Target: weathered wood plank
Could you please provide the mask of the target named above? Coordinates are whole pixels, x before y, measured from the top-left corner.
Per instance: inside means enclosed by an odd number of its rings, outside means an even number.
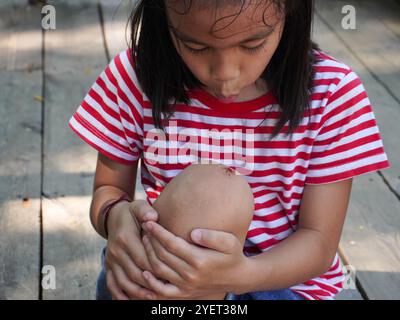
[[[357,289],[345,289],[335,296],[335,300],[363,300],[362,296],[361,295]]]
[[[41,111],[42,77],[41,53],[42,33],[40,24],[41,14],[38,8],[27,7],[25,1],[4,1],[0,6],[0,86],[1,90],[0,109],[0,261],[0,299],[39,299],[40,253],[40,205],[41,183]]]
[[[350,204],[341,242],[341,246],[351,264],[355,267],[356,274],[369,299],[400,299],[400,227],[400,204],[394,194],[390,193],[380,177],[376,175],[362,175],[353,183],[352,200]]]
[[[55,266],[57,274],[57,290],[47,290],[43,295],[43,299],[94,299],[96,279],[100,270],[100,254],[105,242],[94,230],[90,223],[89,210],[92,195],[93,175],[96,163],[97,152],[78,138],[68,127],[68,121],[97,77],[107,64],[100,25],[96,0],[70,1],[53,1],[57,11],[57,29],[46,32],[45,43],[46,51],[45,66],[46,78],[45,123],[44,192],[48,197],[43,200],[43,219],[44,263]]]
[[[391,192],[380,176],[376,172],[359,176],[354,179],[351,199],[340,243],[342,249],[347,259],[356,268],[356,275],[360,281],[369,299],[399,299],[400,275],[399,239],[400,221],[400,205],[396,195]],[[349,50],[346,44],[340,41],[336,34],[331,31],[333,27],[327,25],[317,16],[315,21],[314,34],[315,39],[325,51],[346,63],[354,69],[361,78],[368,92],[384,142],[385,149],[393,168],[381,172],[392,185],[398,185],[396,172],[400,172],[397,135],[392,130],[398,130],[398,121],[400,121],[400,110],[396,101],[390,96],[382,85],[378,82]],[[358,46],[350,40],[348,45],[352,45],[354,51],[358,51]]]
[[[101,5],[102,10],[104,19],[104,27],[106,43],[110,58],[114,57],[117,54],[121,51],[127,48],[130,40],[130,30],[128,22],[129,17],[131,12],[137,1],[135,0],[130,1],[124,0],[99,0]]]
[[[386,17],[378,14],[385,7],[389,5],[394,9],[399,7],[391,1],[380,2],[368,0],[354,0],[350,1],[344,0],[337,0],[333,1],[316,1],[316,7],[319,13],[329,24],[334,30],[337,35],[345,41],[357,56],[368,68],[390,91],[399,103],[400,99],[400,83],[399,79],[400,67],[400,61],[399,57],[400,47],[400,40],[397,34],[385,24]],[[351,5],[355,8],[357,25],[355,30],[346,30],[342,28],[341,21],[344,15],[341,12],[341,8],[347,5]]]
[[[391,187],[400,195],[400,154],[398,150],[398,138],[400,131],[398,124],[400,119],[400,42],[398,37],[382,23],[382,19],[375,16],[364,3],[370,2],[357,0],[347,1],[323,1],[319,0],[315,2],[318,15],[317,20],[323,20],[326,25],[321,30],[319,22],[315,28],[317,38],[328,52],[334,54],[336,58],[348,63],[360,76],[366,88],[372,104],[384,142],[385,147],[392,167],[381,172],[388,181]],[[341,26],[341,8],[348,3],[356,8],[357,30],[344,30]],[[384,6],[382,2],[376,2],[375,12]]]
[[[2,35],[0,39],[0,70],[4,70],[15,71],[19,70],[26,71],[36,71],[41,69],[41,57],[40,53],[41,45],[41,15],[39,7],[32,6],[28,6],[25,0],[5,0],[0,3],[1,20],[0,21],[0,31]],[[29,21],[25,22],[26,17],[29,17]]]
[[[364,4],[369,11],[373,14],[389,29],[400,39],[400,25],[399,21],[400,9],[400,1],[396,0],[385,0],[384,5],[378,1],[368,0]]]

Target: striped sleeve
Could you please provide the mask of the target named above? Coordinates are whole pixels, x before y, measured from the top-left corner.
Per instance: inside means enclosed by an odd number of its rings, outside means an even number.
[[[68,126],[85,142],[109,158],[117,162],[128,165],[133,163],[140,157],[142,152],[143,120],[143,101],[142,96],[134,70],[132,59],[128,50],[126,50],[116,55],[96,79],[81,103],[68,122]]]
[[[306,184],[319,184],[335,182],[351,178],[355,176],[387,168],[390,166],[383,144],[371,104],[361,80],[352,69],[343,77],[329,98],[324,109],[318,133],[314,140],[305,181]]]

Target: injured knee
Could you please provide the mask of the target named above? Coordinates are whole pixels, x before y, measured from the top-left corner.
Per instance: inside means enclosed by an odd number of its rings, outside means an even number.
[[[192,164],[169,182],[153,205],[159,216],[159,223],[166,229],[192,243],[190,236],[191,231],[196,228],[212,229],[232,233],[244,244],[247,232],[253,215],[254,205],[253,195],[250,186],[243,176],[235,174],[234,170],[221,164]]]

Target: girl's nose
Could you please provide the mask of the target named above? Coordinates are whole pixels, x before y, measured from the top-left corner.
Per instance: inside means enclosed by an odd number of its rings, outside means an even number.
[[[222,87],[226,86],[228,87],[231,83],[235,83],[239,77],[239,73],[238,69],[232,66],[217,66],[215,70],[214,68],[213,75],[213,79]]]
[[[240,74],[239,65],[227,56],[223,56],[214,60],[214,64],[212,66],[211,71],[213,79],[220,84],[221,87],[228,86],[232,83],[235,83],[239,77]]]

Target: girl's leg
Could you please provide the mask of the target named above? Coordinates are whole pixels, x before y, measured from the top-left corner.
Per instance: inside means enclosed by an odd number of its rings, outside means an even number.
[[[98,276],[96,284],[96,292],[95,296],[96,300],[112,300],[112,297],[110,292],[108,289],[106,282],[106,272],[104,263],[105,261],[105,256],[106,248],[105,246],[102,250],[101,257],[101,270]]]
[[[169,182],[153,205],[159,215],[159,223],[173,233],[191,242],[190,233],[194,228],[206,228],[224,231],[235,234],[243,244],[252,218],[254,207],[254,201],[252,192],[246,180],[242,176],[237,175],[226,167],[218,164],[195,164],[188,167]],[[111,300],[111,295],[107,287],[106,282],[104,262],[105,252],[105,247],[102,253],[102,269],[98,277],[96,288],[96,300]],[[199,298],[204,299],[221,300],[225,298],[225,293]]]
[[[307,300],[299,294],[293,291],[289,288],[281,289],[269,291],[251,292],[239,295],[230,294],[229,293],[225,300]]]
[[[159,214],[159,223],[168,230],[192,243],[189,233],[196,228],[205,228],[224,231],[236,235],[243,245],[252,219],[254,208],[254,201],[251,189],[247,181],[240,175],[221,164],[192,164],[169,182],[155,202],[153,206]],[[225,298],[226,292],[209,296],[199,297],[205,299],[221,300]]]

